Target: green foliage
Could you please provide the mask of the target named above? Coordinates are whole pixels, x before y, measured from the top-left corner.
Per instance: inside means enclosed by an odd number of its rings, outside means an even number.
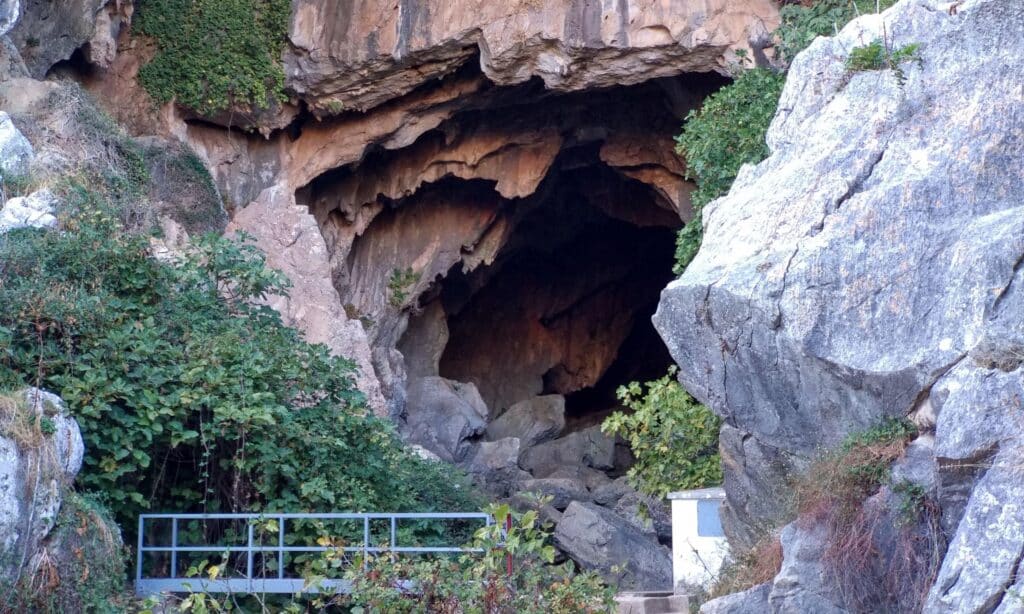
[[[782,59],[788,64],[818,36],[831,36],[853,19],[859,15],[887,9],[895,4],[896,0],[882,0],[876,4],[876,0],[818,0],[808,5],[802,4],[787,4],[780,9],[781,23],[776,32],[778,42],[776,48]]]
[[[131,523],[142,510],[183,511],[262,510],[321,511],[328,509],[478,509],[479,502],[460,476],[405,452],[388,424],[368,414],[351,380],[352,363],[330,355],[327,347],[305,343],[297,331],[283,325],[277,312],[255,301],[286,292],[283,276],[266,268],[261,254],[244,237],[236,241],[209,235],[195,242],[193,252],[175,266],[149,258],[147,237],[129,234],[97,196],[84,188],[68,192],[81,196],[62,215],[62,233],[19,229],[0,239],[0,390],[32,384],[59,392],[81,425],[87,453],[78,484],[105,495],[118,521]]]
[[[661,498],[671,491],[706,487],[721,483],[722,474],[718,449],[718,434],[720,421],[712,412],[689,395],[673,377],[677,368],[673,367],[665,377],[643,384],[633,382],[618,389],[618,397],[632,412],[617,412],[608,417],[601,427],[604,432],[623,436],[629,444],[637,461],[629,470],[628,477],[638,490]]]
[[[694,257],[699,247],[702,234],[700,211],[704,205],[727,192],[742,165],[762,161],[769,153],[765,140],[765,134],[776,109],[784,82],[784,76],[766,69],[752,69],[744,72],[733,82],[707,98],[699,109],[692,111],[687,115],[682,132],[676,138],[676,150],[685,157],[687,164],[687,178],[696,182],[697,190],[693,193],[694,219],[681,230],[677,242],[675,273],[680,274]]]
[[[550,533],[539,525],[535,510],[517,514],[504,504],[488,510],[496,519],[496,524],[478,530],[468,547],[480,549],[480,553],[468,553],[457,559],[425,559],[392,558],[387,554],[371,559],[365,571],[357,564],[350,567],[345,577],[353,582],[352,595],[335,597],[333,601],[350,607],[353,613],[385,612],[397,614],[411,613],[482,612],[494,614],[576,614],[610,612],[613,604],[614,589],[604,585],[594,573],[576,573],[571,562],[554,566],[555,549],[550,543]],[[506,537],[501,533],[510,514],[514,521]],[[513,558],[512,575],[507,574],[506,560],[509,555]]]
[[[135,23],[138,31],[155,39],[159,52],[139,71],[140,81],[153,98],[161,103],[173,100],[206,116],[231,108],[261,109],[284,99],[284,75],[280,57],[286,38],[291,4],[289,0],[143,0],[139,5]]]
[[[63,501],[50,540],[51,547],[42,551],[31,572],[23,572],[15,586],[0,584],[0,599],[4,604],[3,611],[20,611],[59,614],[67,612],[86,612],[100,614],[117,614],[132,610],[132,596],[125,585],[126,571],[126,552],[116,526],[104,506],[94,498],[68,490],[63,493]]]
[[[412,288],[420,280],[420,273],[415,271],[411,268],[400,269],[394,268],[390,276],[387,285],[389,293],[389,302],[392,306],[397,308],[403,306],[408,299]]]
[[[876,39],[870,43],[852,49],[846,63],[846,69],[848,73],[852,73],[877,70],[892,70],[901,89],[906,83],[906,75],[902,67],[905,62],[912,62],[920,66],[923,62],[919,44],[913,43],[896,48],[892,48],[887,42],[880,39]]]

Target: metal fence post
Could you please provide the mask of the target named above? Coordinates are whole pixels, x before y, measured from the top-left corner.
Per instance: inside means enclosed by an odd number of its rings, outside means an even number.
[[[178,520],[177,518],[172,519],[171,554],[171,569],[170,578],[176,578],[177,562]]]
[[[278,551],[278,579],[284,579],[284,572],[285,554],[284,550],[285,538],[284,540],[285,532],[285,524],[286,518],[280,515],[279,520]]]
[[[248,534],[247,557],[247,579],[251,585],[253,578],[254,570],[253,568],[254,562],[253,558],[254,524],[253,518],[248,521]]]
[[[397,520],[395,516],[390,516],[390,542],[391,560],[393,564],[396,560],[396,554],[394,550],[397,545],[396,540],[396,530]]]
[[[367,567],[368,563],[369,535],[369,517],[364,517],[364,529],[363,552],[364,550],[363,559],[363,567],[364,571]]]
[[[138,522],[138,536],[137,540],[138,544],[136,572],[136,581],[137,585],[142,580],[143,562],[144,527],[144,516],[140,515]]]

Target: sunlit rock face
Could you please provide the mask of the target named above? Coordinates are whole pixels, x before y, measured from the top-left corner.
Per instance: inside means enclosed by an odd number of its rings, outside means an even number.
[[[704,210],[704,245],[684,275],[665,289],[654,321],[679,365],[682,384],[725,418],[722,445],[728,503],[726,530],[737,543],[747,542],[785,516],[784,479],[825,449],[887,417],[911,416],[924,426],[925,434],[913,449],[925,451],[916,471],[905,475],[937,500],[949,548],[926,601],[925,612],[1017,611],[1006,588],[1020,579],[1024,509],[1019,504],[1024,475],[1010,469],[1020,456],[1024,370],[1024,135],[1024,73],[1012,43],[1024,36],[1024,12],[1015,0],[966,1],[954,12],[938,1],[906,0],[880,15],[858,18],[834,38],[820,38],[794,60],[768,139],[773,155],[742,172],[729,193]],[[822,572],[819,530],[798,523],[782,534],[787,560],[769,598],[775,611],[844,611],[856,609]],[[889,70],[847,73],[844,58],[857,46],[883,36],[892,48],[918,43],[923,62],[903,64],[904,84]],[[883,535],[872,546],[886,556]]]

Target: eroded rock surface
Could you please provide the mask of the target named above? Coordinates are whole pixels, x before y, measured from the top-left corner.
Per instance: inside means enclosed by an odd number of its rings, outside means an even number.
[[[655,321],[681,369],[680,378],[686,388],[724,417],[723,445],[727,495],[726,530],[740,544],[782,518],[784,503],[773,486],[817,452],[888,417],[912,416],[937,423],[933,450],[938,469],[938,499],[951,542],[926,605],[928,612],[990,611],[1015,607],[1006,589],[1017,579],[1024,545],[1020,499],[1024,476],[1007,471],[1010,456],[1019,456],[1023,370],[1013,351],[1024,333],[1024,133],[1024,72],[1011,42],[1024,37],[1024,12],[1013,0],[976,0],[963,3],[952,15],[946,4],[927,0],[905,0],[883,14],[856,19],[835,38],[820,38],[794,60],[768,140],[773,154],[761,164],[743,169],[729,194],[704,210],[704,245],[684,275],[665,290]],[[786,562],[772,592],[773,607],[782,611],[851,609],[834,590],[811,588],[822,567],[813,561],[812,526],[790,536]],[[902,64],[903,86],[890,69],[847,73],[844,60],[852,48],[882,37],[893,47],[919,43],[923,62]]]
[[[62,400],[52,393],[33,388],[23,391],[15,398],[0,400],[0,502],[0,578],[12,579],[36,552],[40,544],[53,528],[60,508],[64,491],[73,481],[82,465],[84,446],[77,423],[69,416]],[[46,423],[50,428],[36,430],[26,426],[37,420]]]
[[[680,0],[665,2],[638,0],[599,3],[580,0],[517,0],[510,2],[458,2],[440,3],[415,0],[361,2],[296,0],[290,32],[291,45],[284,57],[289,86],[307,101],[321,108],[365,109],[412,90],[426,80],[444,75],[478,55],[482,72],[493,82],[510,86],[538,76],[549,89],[570,91],[641,82],[655,77],[723,68],[721,57],[731,48],[745,47],[748,29],[756,20],[773,29],[779,19],[776,6],[768,0],[740,2],[713,0],[696,4]],[[408,65],[418,66],[415,73],[406,69]]]

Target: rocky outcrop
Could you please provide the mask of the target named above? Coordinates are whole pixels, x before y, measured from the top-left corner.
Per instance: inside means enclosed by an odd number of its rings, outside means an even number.
[[[22,0],[21,17],[9,35],[19,50],[30,75],[38,80],[44,78],[51,67],[61,61],[70,59],[73,53],[92,38],[95,32],[97,15],[109,0],[68,0],[57,2],[46,0]],[[111,3],[119,3],[119,0],[111,0]]]
[[[7,112],[0,112],[0,177],[7,176],[8,178],[24,175],[28,172],[30,163],[34,155],[33,149],[30,143],[14,124]]]
[[[69,417],[63,401],[55,395],[32,387],[13,397],[0,397],[0,579],[10,581],[17,577],[24,566],[29,563],[55,525],[65,490],[73,481],[82,465],[84,446],[77,423]]]
[[[773,154],[760,165],[743,169],[728,195],[705,208],[703,248],[683,276],[664,291],[655,322],[677,361],[683,385],[725,419],[722,441],[727,496],[726,529],[733,541],[748,544],[761,529],[785,519],[777,485],[820,450],[887,417],[912,416],[928,431],[934,422],[934,454],[922,450],[910,475],[925,476],[937,466],[937,501],[951,542],[924,608],[929,612],[1014,611],[1007,588],[1019,579],[1024,511],[1017,503],[1024,481],[1009,468],[1019,456],[1023,372],[1018,354],[1024,330],[1024,177],[1019,170],[1024,151],[1019,125],[1024,112],[1024,77],[1013,46],[1024,34],[1024,12],[1011,0],[974,0],[948,12],[946,4],[927,0],[905,0],[880,16],[859,17],[836,37],[819,39],[794,60],[768,139]],[[821,571],[814,525],[784,532],[786,561],[771,594],[775,611],[848,611],[856,608],[830,587],[817,584]],[[923,62],[902,64],[903,84],[890,69],[848,73],[844,60],[853,48],[878,38],[892,48],[918,43]]]

